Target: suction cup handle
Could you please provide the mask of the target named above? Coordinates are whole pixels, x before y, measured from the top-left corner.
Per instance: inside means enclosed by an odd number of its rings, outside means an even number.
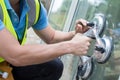
[[[98,35],[98,36],[102,37],[104,33],[104,31],[106,27],[106,18],[104,14],[100,13],[99,13],[95,15],[93,19],[92,19],[90,23],[87,23],[87,26],[90,26],[92,28],[90,29],[86,32],[83,34],[93,39],[95,39],[95,35],[93,31],[91,30],[95,29]]]
[[[95,25],[93,22],[89,22],[91,23],[87,23],[87,26],[92,27]]]
[[[103,47],[97,46],[96,45],[95,50],[96,50],[102,53],[106,52],[105,51],[105,49]]]
[[[86,24],[88,25],[86,26],[93,27],[90,29],[86,32],[85,31],[84,35],[93,39],[95,39],[94,34],[92,29],[93,29],[94,25],[94,23],[92,22]]]

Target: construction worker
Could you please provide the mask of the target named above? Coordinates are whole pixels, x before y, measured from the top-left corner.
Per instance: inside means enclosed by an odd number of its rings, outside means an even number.
[[[89,46],[90,44],[91,39],[81,34],[88,30],[86,26],[86,21],[81,19],[76,22],[76,24],[75,31],[67,32],[63,32],[55,30],[49,25],[45,8],[39,0],[0,0],[0,62],[1,66],[5,62],[9,63],[12,68],[12,72],[14,79],[15,80],[59,80],[62,74],[63,69],[63,65],[59,58],[57,57],[67,54],[72,54],[80,56],[86,54]],[[47,43],[48,44],[34,44],[36,45],[25,44],[27,29],[30,27],[32,27],[37,35]],[[80,22],[84,25],[80,25],[79,23]],[[13,79],[9,79],[7,80],[11,80]]]

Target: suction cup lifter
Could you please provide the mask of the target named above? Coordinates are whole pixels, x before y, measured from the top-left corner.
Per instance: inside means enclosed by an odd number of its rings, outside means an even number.
[[[104,31],[106,28],[106,19],[104,15],[102,14],[96,14],[92,21],[86,25],[92,27],[86,32],[83,34],[86,36],[96,40],[95,49],[93,54],[91,55],[93,56],[87,57],[89,56],[80,57],[80,62],[82,63],[78,65],[78,70],[76,79],[79,80],[78,78],[80,77],[82,80],[87,80],[89,78],[93,71],[94,66],[93,64],[93,60],[101,64],[102,64],[106,63],[109,59],[112,53],[113,47],[113,41],[111,37],[104,36],[103,38]]]
[[[109,59],[112,53],[113,48],[113,44],[112,39],[111,37],[104,36],[106,37],[101,38],[102,44],[103,45],[105,46],[102,46],[98,44],[96,44],[94,53],[92,54],[94,55],[87,57],[89,56],[81,56],[80,58],[80,62],[81,62],[78,66],[78,70],[76,78],[76,80],[79,80],[80,77],[82,80],[86,80],[92,75],[94,68],[94,61],[98,62],[98,63],[102,64],[106,63]]]
[[[92,21],[93,22],[86,24],[91,27],[93,27],[85,33],[83,34],[85,35],[96,40],[95,52],[94,53],[91,57],[97,60],[97,62],[102,63],[103,63],[107,62],[110,57],[112,50],[113,46],[112,42],[112,38],[106,36],[105,38],[105,36],[103,37],[104,32],[106,28],[106,19],[104,15],[102,14],[96,14]],[[98,56],[97,55],[99,55],[99,59]]]
[[[88,56],[84,56],[80,57],[80,59],[81,63],[79,64],[77,73],[76,80],[79,80],[79,78],[85,80],[86,80],[90,77],[93,72],[94,64],[92,59]]]
[[[96,14],[92,21],[89,23],[87,23],[87,26],[90,26],[92,28],[83,34],[85,35],[94,39],[95,39],[95,35],[93,30],[95,30],[96,31],[98,36],[102,37],[103,34],[105,29],[106,29],[106,19],[104,15],[102,14]]]

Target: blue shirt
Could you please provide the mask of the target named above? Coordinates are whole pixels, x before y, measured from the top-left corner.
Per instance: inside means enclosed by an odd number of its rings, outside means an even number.
[[[19,39],[22,39],[23,36],[26,23],[25,20],[26,22],[26,15],[30,9],[30,8],[26,0],[21,0],[20,7],[20,19],[18,16],[15,12],[11,6],[9,2],[9,0],[5,0],[5,3],[10,17],[15,30],[17,34]],[[41,5],[41,9],[39,18],[38,22],[34,25],[33,24],[33,28],[37,30],[41,30],[47,27],[48,23],[47,14],[46,10],[42,4]],[[4,29],[4,24],[0,19],[0,30]]]

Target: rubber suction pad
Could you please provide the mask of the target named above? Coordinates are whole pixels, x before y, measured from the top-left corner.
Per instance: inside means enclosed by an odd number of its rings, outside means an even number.
[[[104,45],[104,48],[100,50],[102,50],[103,51],[98,50],[97,49],[98,53],[95,53],[97,57],[96,57],[96,61],[101,64],[103,64],[107,62],[111,56],[114,46],[113,48],[113,41],[111,37],[104,37],[103,36],[102,41]],[[97,55],[98,55],[99,56],[97,56]]]
[[[80,65],[78,66],[78,74],[77,74],[82,80],[85,80],[89,78],[93,72],[94,65],[92,60],[87,61],[90,57],[87,56],[83,56],[81,58],[82,63],[85,63],[86,64]],[[87,62],[86,61],[87,61]],[[86,62],[86,63],[85,62]]]
[[[92,19],[90,23],[86,24],[91,27],[93,27],[86,32],[83,34],[93,39],[95,39],[95,36],[92,29],[95,27],[96,27],[96,30],[98,31],[96,31],[100,37],[102,37],[106,28],[106,24],[107,26],[106,22],[106,18],[104,14],[99,13],[95,15],[93,19]]]

